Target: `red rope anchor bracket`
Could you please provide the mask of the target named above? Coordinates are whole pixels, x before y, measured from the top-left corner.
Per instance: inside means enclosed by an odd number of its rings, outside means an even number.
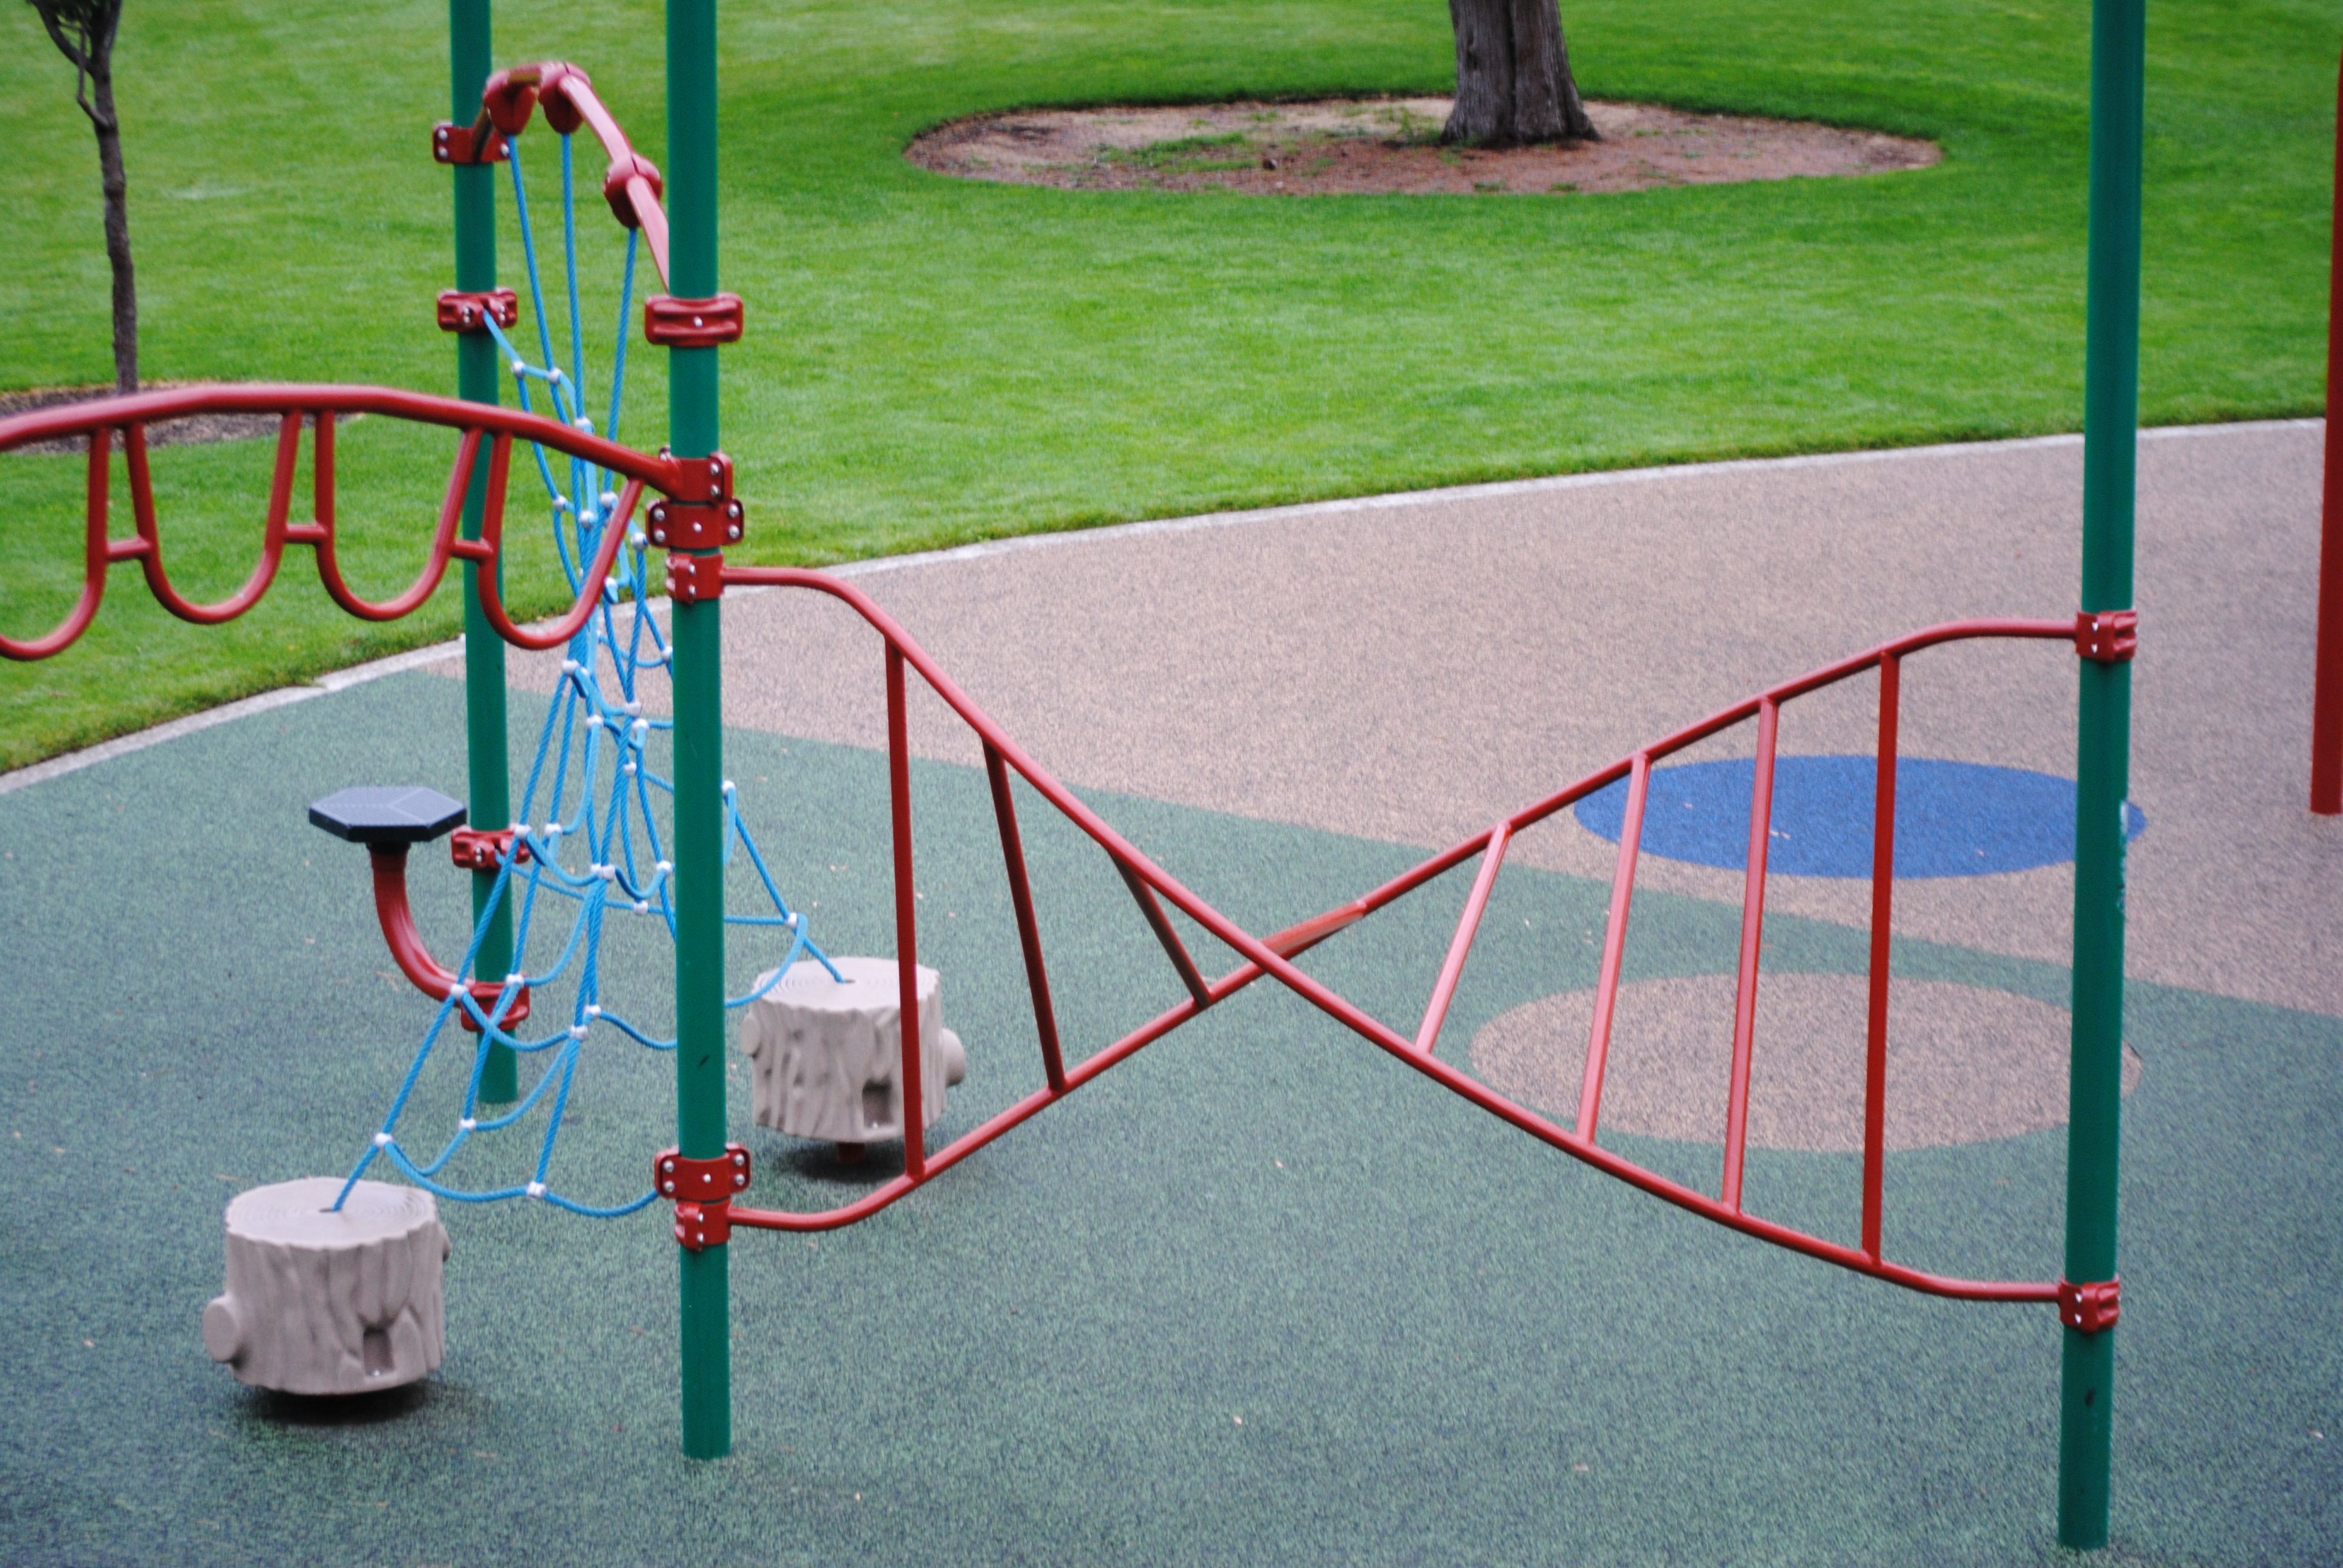
[[[729,1241],[731,1228],[729,1204],[732,1196],[747,1189],[751,1180],[751,1161],[747,1148],[731,1142],[721,1158],[694,1159],[682,1156],[675,1146],[663,1151],[654,1159],[653,1176],[655,1191],[677,1202],[674,1233],[679,1243],[693,1252]]]
[[[527,843],[519,840],[515,829],[487,830],[461,828],[454,829],[450,842],[451,859],[456,869],[478,871],[496,871],[508,857],[518,865],[528,862],[530,856]]]
[[[2120,1279],[2080,1284],[2063,1280],[2057,1284],[2057,1309],[2061,1322],[2087,1335],[2115,1327],[2120,1315]]]
[[[2137,650],[2137,610],[2126,609],[2096,612],[2077,611],[2075,625],[2076,650],[2080,658],[2105,664],[2131,661]]]
[[[506,136],[492,126],[463,126],[442,122],[435,126],[432,146],[434,160],[443,165],[466,166],[508,162],[510,149]]]
[[[518,298],[513,290],[501,288],[488,291],[444,290],[437,299],[437,326],[445,332],[483,332],[491,319],[499,327],[510,328],[518,323]]]

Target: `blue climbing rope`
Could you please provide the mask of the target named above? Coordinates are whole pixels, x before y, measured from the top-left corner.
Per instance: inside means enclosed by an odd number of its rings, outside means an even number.
[[[657,1052],[676,1049],[608,1006],[602,992],[601,952],[609,919],[659,919],[674,940],[673,873],[654,807],[673,787],[652,765],[652,745],[669,739],[673,722],[648,715],[643,678],[669,665],[670,652],[649,602],[649,539],[631,526],[596,608],[566,648],[560,680],[538,738],[508,852],[477,922],[450,995],[440,1003],[405,1072],[385,1118],[348,1175],[336,1209],[378,1158],[434,1196],[468,1204],[531,1198],[580,1216],[613,1219],[651,1203],[653,1191],[609,1207],[583,1202],[552,1190],[556,1151],[588,1042],[600,1026]],[[541,279],[518,138],[508,165],[538,350],[534,363],[491,317],[486,324],[511,369],[522,409],[536,412],[531,384],[543,387],[552,417],[590,433],[571,137],[559,136],[568,368],[563,369]],[[543,447],[532,445],[560,568],[576,595],[608,528],[618,526],[611,474],[585,459],[568,459],[565,483]],[[843,978],[809,935],[807,918],[785,900],[726,781],[723,863],[745,849],[770,910],[726,915],[726,922],[788,935],[781,959],[761,983],[727,1007],[749,1006],[805,957]],[[458,1016],[478,1036],[458,1127],[433,1156],[420,1160],[400,1141],[399,1128],[427,1068]],[[505,1187],[467,1190],[440,1177],[473,1136],[510,1129],[542,1108],[546,1121],[528,1180]],[[540,1064],[535,1081],[508,1111],[481,1117],[478,1088],[490,1047],[501,1044]],[[568,1025],[539,1039],[522,1039],[506,1027],[523,991],[551,987],[575,973]],[[481,978],[475,967],[491,918],[507,906],[514,910],[514,952],[558,949],[540,969]],[[613,440],[618,431],[639,235],[628,229],[606,430]],[[575,905],[564,935],[541,934],[539,916],[564,900]],[[499,988],[485,1006],[470,988],[484,980]]]

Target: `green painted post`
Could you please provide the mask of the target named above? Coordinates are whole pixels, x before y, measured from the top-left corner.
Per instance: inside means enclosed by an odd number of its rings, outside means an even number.
[[[504,645],[486,618],[478,591],[478,564],[467,562],[464,566],[469,823],[481,829],[501,829],[510,822]],[[495,166],[483,164],[453,168],[456,287],[468,292],[496,287]],[[476,118],[492,63],[492,0],[450,0],[451,121],[467,126]],[[457,334],[459,397],[493,405],[499,401],[503,366],[492,338],[485,332]],[[478,950],[477,973],[498,979],[513,968],[510,906],[499,905]],[[517,1056],[508,1047],[491,1045],[479,1091],[483,1101],[498,1104],[518,1099]],[[483,462],[474,475],[461,525],[468,540],[481,537],[488,469]],[[472,872],[472,899],[475,922],[487,908],[497,879],[495,871]]]
[[[2094,0],[2082,609],[2127,609],[2133,605],[2145,33],[2144,0]],[[2078,772],[2066,1279],[2079,1285],[2111,1281],[2117,1274],[2124,956],[2125,841],[2122,813],[2127,789],[2130,665],[2079,658]],[[2067,1548],[2096,1551],[2108,1542],[2115,1328],[2088,1332],[2063,1324],[2058,1539]]]
[[[721,855],[725,819],[722,793],[720,598],[672,605],[677,933],[677,1092],[679,1147],[687,1158],[716,1158],[723,1153],[727,1127],[724,1030],[725,943]],[[718,292],[715,0],[668,0],[668,196],[670,229],[670,286],[678,298],[709,298]],[[718,1244],[698,1251],[679,1248],[682,1428],[685,1453],[693,1458],[722,1458],[730,1449],[728,1248]],[[719,447],[718,350],[678,347],[669,349],[669,445],[679,457],[706,457]]]

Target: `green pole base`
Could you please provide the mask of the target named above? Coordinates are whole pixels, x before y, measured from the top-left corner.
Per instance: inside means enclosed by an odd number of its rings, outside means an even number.
[[[719,1244],[697,1252],[679,1247],[679,1341],[681,1380],[682,1447],[687,1458],[711,1460],[728,1457],[731,1447],[729,1351],[729,1247]]]
[[[2058,1543],[2068,1549],[2097,1552],[2108,1544],[2110,1510],[2112,1399],[2115,1330],[2111,1328],[2087,1334],[2063,1325],[2060,1462],[2058,1490]]]
[[[491,1043],[488,1048],[488,1057],[480,1077],[478,1099],[483,1105],[502,1105],[513,1103],[519,1099],[517,1054],[510,1047]]]

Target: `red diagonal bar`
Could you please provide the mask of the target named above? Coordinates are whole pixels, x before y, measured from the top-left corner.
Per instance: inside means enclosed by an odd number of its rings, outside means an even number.
[[[1490,830],[1482,863],[1467,899],[1415,1040],[1416,1050],[1428,1053],[1433,1051],[1509,842],[1508,829],[1501,823]]]
[[[1011,787],[1001,751],[988,740],[984,745],[985,759],[1033,1009],[1047,1082],[1053,1092],[1062,1092],[1067,1085],[1052,1000],[1047,978],[1023,848],[1016,817]]]
[[[1629,785],[1591,1022],[1575,1126],[1578,1135],[1591,1143],[1596,1133],[1611,1035],[1648,792],[1650,756],[1640,751],[1630,761]]]

